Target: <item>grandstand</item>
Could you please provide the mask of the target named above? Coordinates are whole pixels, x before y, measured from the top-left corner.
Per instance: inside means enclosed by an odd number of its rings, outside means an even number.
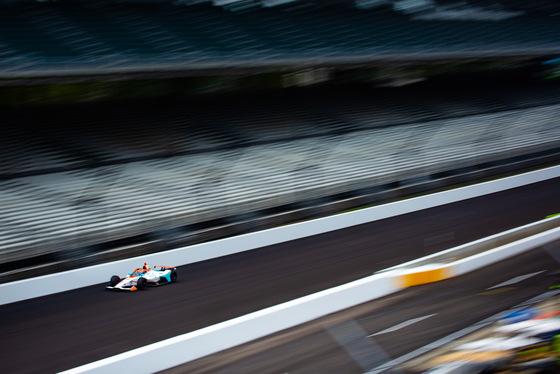
[[[517,91],[498,87],[488,93],[488,87],[470,88],[453,96],[441,97],[442,92],[425,90],[421,85],[411,89],[383,90],[346,89],[342,97],[336,89],[307,89],[268,96],[242,95],[227,102],[211,97],[190,108],[157,102],[120,105],[118,111],[102,104],[35,109],[11,109],[9,124],[11,131],[2,139],[3,159],[0,187],[4,209],[0,213],[2,228],[2,263],[11,263],[46,254],[81,250],[109,243],[127,243],[183,239],[189,242],[204,240],[200,227],[244,221],[249,217],[262,220],[277,213],[362,196],[347,207],[366,203],[400,187],[436,181],[441,177],[536,157],[555,158],[560,148],[560,133],[556,121],[560,114],[560,93],[556,84],[538,84],[527,97]],[[292,214],[273,222],[303,218]],[[255,229],[240,226],[237,232]],[[315,211],[302,214],[321,214],[326,212]],[[422,93],[422,101],[413,101]]]
[[[220,7],[207,2],[188,5],[170,2],[138,3],[133,2],[64,0],[47,2],[17,1],[0,4],[0,78],[79,74],[83,75],[160,70],[200,70],[242,68],[258,68],[282,65],[297,66],[302,64],[335,66],[371,62],[451,58],[487,58],[491,56],[531,56],[557,54],[560,50],[560,18],[535,11],[545,9],[550,12],[559,9],[550,2],[487,1],[464,2],[461,9],[486,9],[490,3],[509,16],[480,18],[442,17],[433,20],[429,15],[446,5],[437,3],[420,13],[406,14],[398,10],[403,1],[383,2],[372,8],[360,9],[352,2],[337,2],[327,5],[305,0],[273,6],[255,2],[251,8],[241,7],[237,1]]]
[[[294,86],[320,82],[318,87],[301,87],[253,93],[198,95],[174,95],[167,91],[160,97],[102,102],[12,105],[0,105],[4,131],[0,141],[0,266],[0,282],[23,277],[21,268],[32,266],[31,275],[55,269],[41,264],[60,262],[56,270],[218,238],[340,211],[527,167],[556,163],[560,152],[560,92],[557,81],[525,81],[512,66],[539,66],[540,61],[558,56],[560,27],[554,2],[470,1],[459,3],[427,1],[414,10],[404,1],[334,2],[328,4],[308,1],[280,2],[173,2],[69,1],[52,2],[0,1],[0,87],[28,87],[46,80],[55,88],[70,77],[91,77],[106,82],[124,74],[131,80],[155,74],[239,76],[271,71],[281,77],[279,87],[297,75]],[[465,83],[445,76],[439,86],[427,72],[464,59],[477,62],[488,60],[510,70],[505,81]],[[346,84],[343,74],[357,68],[377,73],[385,68],[398,74]],[[425,81],[410,86],[379,88],[375,84],[410,77]],[[126,246],[125,251],[106,251]]]

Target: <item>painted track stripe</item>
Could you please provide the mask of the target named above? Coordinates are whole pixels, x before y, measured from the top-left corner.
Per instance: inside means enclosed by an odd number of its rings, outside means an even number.
[[[436,313],[429,315],[412,319],[406,321],[399,324],[386,329],[373,334],[366,336],[370,337],[382,334],[393,332],[413,324],[417,322],[419,322],[430,317],[437,315],[437,313]]]
[[[534,276],[541,273],[545,271],[546,270],[541,270],[543,271],[540,271],[524,275],[518,276],[509,280],[488,288],[485,290],[490,290],[492,289],[501,287],[517,283]]]

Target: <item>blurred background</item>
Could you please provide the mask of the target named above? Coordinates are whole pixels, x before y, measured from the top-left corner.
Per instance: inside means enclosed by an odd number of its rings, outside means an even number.
[[[554,0],[314,0],[127,0],[70,0],[48,1],[0,0],[0,115],[3,130],[0,141],[0,283],[168,249],[323,216],[462,184],[559,163],[560,147],[560,3]]]

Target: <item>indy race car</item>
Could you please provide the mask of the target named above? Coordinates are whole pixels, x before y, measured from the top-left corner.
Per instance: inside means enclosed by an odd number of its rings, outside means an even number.
[[[110,282],[106,289],[111,290],[135,291],[146,289],[148,285],[151,286],[157,286],[174,282],[177,278],[176,268],[171,266],[155,266],[151,269],[144,262],[144,267],[136,269],[123,279],[116,275],[111,276]]]

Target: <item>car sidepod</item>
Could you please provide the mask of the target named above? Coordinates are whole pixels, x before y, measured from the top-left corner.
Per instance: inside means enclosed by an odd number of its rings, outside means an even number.
[[[151,285],[156,286],[157,286],[174,282],[177,278],[177,273],[175,268],[171,269],[171,268],[163,270],[159,271],[156,271],[158,276],[157,281],[155,282],[150,283]]]
[[[151,284],[156,285],[160,285],[170,283],[172,282],[171,275],[171,270],[166,270],[162,271],[158,271],[157,278],[157,280],[153,283]]]

